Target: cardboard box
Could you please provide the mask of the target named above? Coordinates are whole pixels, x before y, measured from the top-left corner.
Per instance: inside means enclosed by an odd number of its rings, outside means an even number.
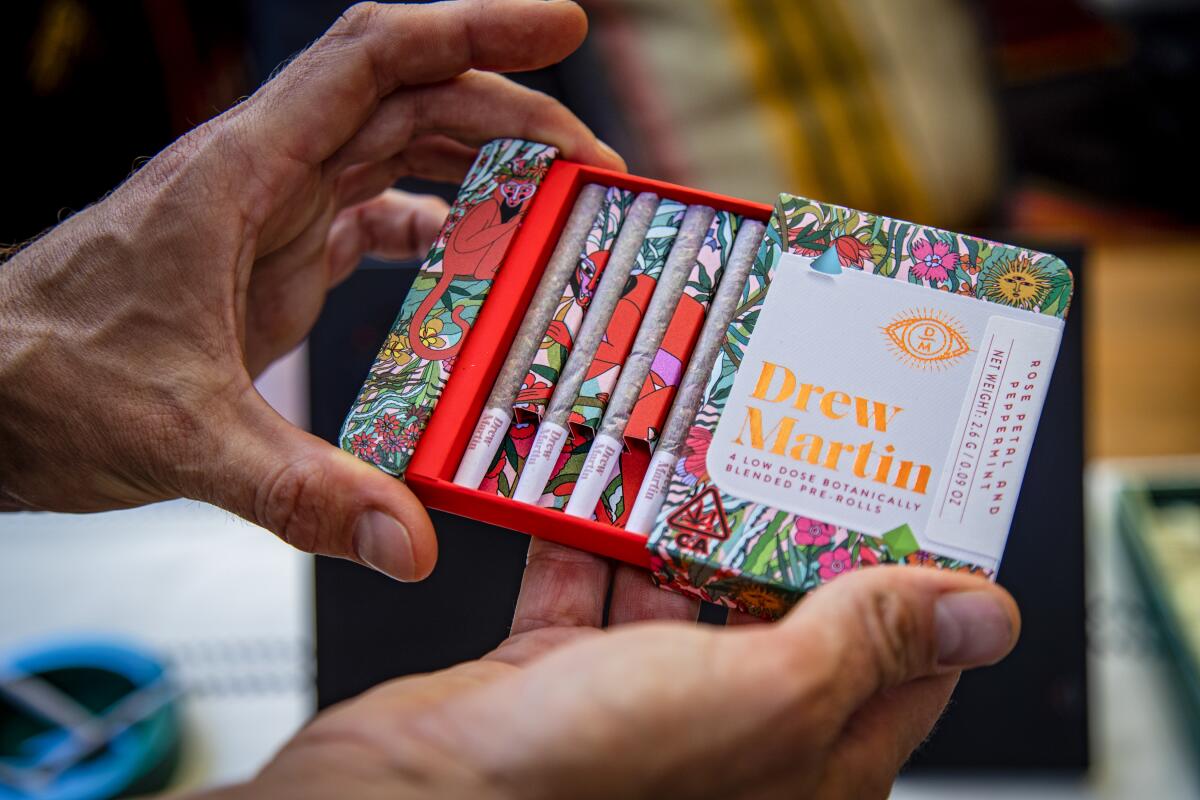
[[[580,189],[589,182],[647,192],[689,204],[701,204],[770,224],[752,279],[761,285],[730,328],[748,340],[766,297],[766,280],[782,255],[813,259],[828,251],[836,270],[868,271],[930,290],[925,281],[947,292],[1000,294],[990,300],[1022,312],[1037,307],[1055,322],[1065,315],[1071,288],[1069,271],[1055,258],[1007,246],[784,195],[776,207],[558,160],[551,147],[503,139],[485,146],[343,429],[342,447],[402,478],[426,505],[651,569],[660,585],[770,618],[779,615],[804,592],[848,569],[876,562],[914,563],[993,574],[998,558],[982,564],[925,551],[906,524],[870,537],[842,525],[811,521],[816,531],[796,529],[801,517],[723,493],[708,476],[688,475],[682,460],[668,492],[668,505],[650,536],[454,484],[452,479],[513,337]],[[465,274],[447,273],[444,253],[454,248],[464,219],[476,223],[485,218],[491,226],[508,225],[507,239]],[[718,370],[731,384],[746,342],[731,340]],[[729,532],[748,530],[746,519],[765,510],[774,515],[750,540],[733,542]],[[1020,283],[1032,274],[1036,284],[1027,296]],[[705,406],[713,426],[723,409]],[[487,226],[476,225],[467,233],[478,238]]]

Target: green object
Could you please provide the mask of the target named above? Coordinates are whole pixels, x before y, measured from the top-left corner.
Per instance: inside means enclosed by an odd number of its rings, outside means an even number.
[[[1195,587],[1200,576],[1200,481],[1194,475],[1190,481],[1180,478],[1127,488],[1118,497],[1118,531],[1130,555],[1130,565],[1147,601],[1148,615],[1163,641],[1172,687],[1179,701],[1175,705],[1181,723],[1186,729],[1197,757],[1193,760],[1200,770],[1200,606],[1195,602]]]
[[[146,794],[164,789],[179,759],[180,729],[176,700],[178,693],[163,663],[147,652],[128,643],[109,639],[73,639],[53,642],[42,642],[0,654],[0,800],[97,800]]]
[[[920,547],[918,542],[910,527],[904,524],[882,535],[882,539],[887,546],[890,554],[898,560],[918,551]]]
[[[835,249],[831,247],[813,261],[811,265],[812,269],[823,274],[834,275],[840,274],[843,271]]]

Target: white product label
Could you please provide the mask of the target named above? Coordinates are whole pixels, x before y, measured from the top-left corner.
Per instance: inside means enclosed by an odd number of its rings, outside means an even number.
[[[1060,331],[1003,317],[993,317],[988,323],[954,433],[950,449],[924,533],[932,542],[987,554],[994,548],[994,530],[1007,532],[1046,393],[1060,338]]]
[[[565,427],[554,423],[544,422],[539,427],[529,454],[523,466],[516,486],[513,493],[513,499],[523,503],[537,504],[548,482],[569,434]]]
[[[871,534],[882,534],[907,523],[925,550],[990,566],[999,562],[1061,335],[1062,320],[852,270],[829,276],[812,270],[810,258],[786,254],[781,260],[707,454],[708,471],[723,492]]]
[[[622,444],[611,436],[600,434],[592,442],[576,483],[569,498],[565,511],[569,515],[586,519],[593,519],[596,506],[605,488],[618,467]]]
[[[678,456],[664,451],[656,451],[646,472],[638,494],[627,520],[626,529],[638,533],[649,533],[654,524],[664,501],[672,470],[678,460]]]
[[[511,411],[504,409],[485,409],[478,422],[460,462],[453,483],[473,489],[478,488],[486,475],[512,421]]]

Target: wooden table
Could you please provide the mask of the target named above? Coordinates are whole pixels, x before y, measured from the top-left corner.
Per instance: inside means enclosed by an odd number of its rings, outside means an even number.
[[[1096,244],[1088,250],[1086,295],[1085,368],[1087,415],[1087,454],[1089,458],[1119,456],[1200,453],[1200,240],[1154,240]]]

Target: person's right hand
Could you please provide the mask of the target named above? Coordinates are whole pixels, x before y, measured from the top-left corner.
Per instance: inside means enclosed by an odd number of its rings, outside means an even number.
[[[722,627],[694,625],[696,602],[653,587],[644,572],[620,566],[611,582],[610,629],[599,630],[612,574],[605,560],[544,542],[533,543],[511,637],[488,657],[440,672],[392,681],[330,710],[298,734],[253,782],[218,793],[228,797],[487,798],[886,798],[897,771],[928,734],[951,694],[961,669],[993,663],[1009,652],[1018,636],[1019,615],[1009,594],[981,578],[920,567],[882,566],[846,575],[818,589],[778,624]]]
[[[178,140],[100,202],[66,220],[0,266],[0,510],[98,511],[181,497],[210,501],[257,523],[303,550],[358,560],[401,580],[419,580],[433,569],[437,548],[430,519],[402,482],[286,422],[257,394],[252,378],[306,337],[330,288],[346,278],[366,252],[399,260],[424,254],[445,218],[445,202],[389,189],[401,175],[459,183],[482,141],[510,136],[557,145],[563,158],[621,170],[623,162],[558,102],[495,73],[553,65],[574,50],[586,36],[587,18],[575,3],[532,0],[464,1],[426,4],[362,4],[352,8],[321,38],[245,101]]]

